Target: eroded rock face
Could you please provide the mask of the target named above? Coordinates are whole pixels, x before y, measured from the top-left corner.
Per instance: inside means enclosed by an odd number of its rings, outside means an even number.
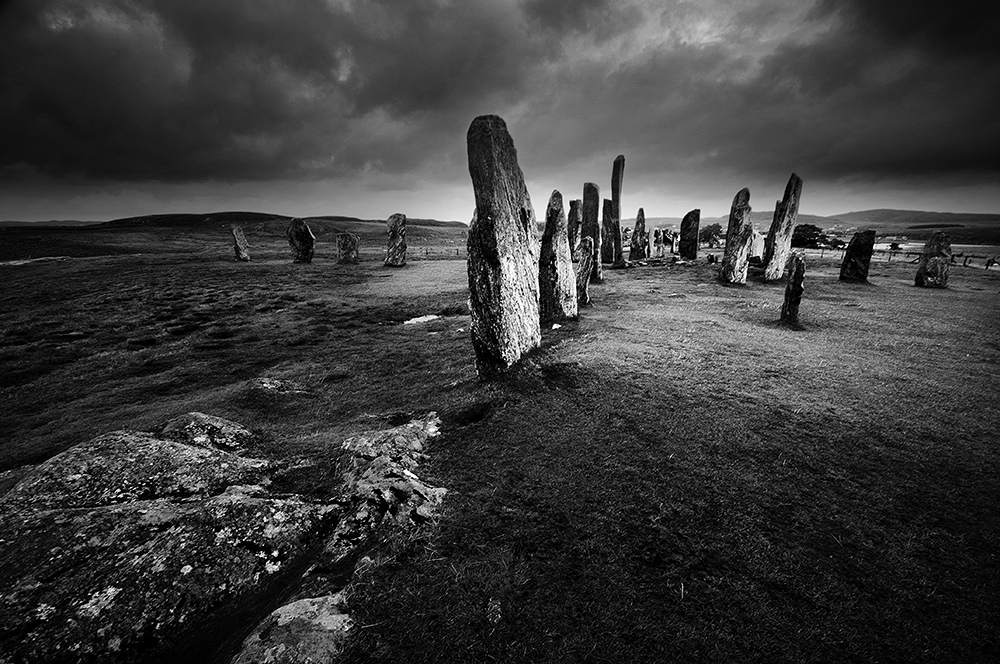
[[[643,208],[639,208],[636,219],[636,223],[633,232],[630,247],[630,255],[629,259],[633,261],[644,259],[649,257],[648,244],[648,237],[646,231],[644,211]]]
[[[698,239],[700,220],[700,209],[696,209],[688,212],[682,220],[680,230],[680,249],[679,247],[680,258],[684,260],[696,260],[698,249]]]
[[[387,254],[384,265],[394,267],[404,266],[406,262],[406,252],[407,248],[406,239],[406,215],[397,213],[390,216],[387,222],[388,245],[387,250]]]
[[[599,283],[603,281],[603,272],[601,264],[601,260],[603,233],[599,217],[600,189],[595,183],[585,183],[583,197],[583,218],[582,231],[583,237],[591,237],[594,253],[591,274],[591,283]]]
[[[720,278],[724,283],[742,284],[746,282],[750,247],[753,231],[751,217],[750,192],[747,187],[738,192],[733,201],[730,214],[726,238],[726,244],[719,273]]]
[[[293,253],[293,263],[310,263],[314,255],[315,241],[315,237],[308,225],[301,219],[295,218],[291,220],[286,231],[286,236]]]
[[[774,281],[779,279],[783,276],[791,249],[791,241],[796,222],[803,181],[793,172],[786,186],[782,200],[777,202],[772,222],[765,240],[762,262],[765,264],[764,281]]]
[[[235,260],[243,262],[249,262],[250,260],[249,245],[241,227],[234,225],[232,228],[232,232],[234,245]]]
[[[568,237],[571,254],[572,262],[578,262],[580,257],[579,254],[582,226],[582,199],[575,199],[570,201],[569,205],[568,222]]]
[[[475,216],[468,232],[468,270],[471,316],[471,335],[479,375],[485,378],[505,372],[526,352],[540,344],[538,297],[538,242],[534,235],[536,225],[535,216],[517,159],[517,153],[504,121],[499,116],[480,116],[473,121],[467,135],[469,166],[476,202]]]
[[[846,248],[841,268],[839,279],[843,281],[856,281],[860,282],[867,281],[876,235],[874,230],[856,232]]]
[[[934,231],[925,244],[918,263],[918,267],[915,277],[915,285],[919,287],[946,288],[947,284],[952,253],[949,236],[941,231]]]
[[[589,287],[595,259],[595,253],[593,249],[593,239],[586,235],[581,242],[580,260],[577,264],[576,271],[576,281],[578,304],[582,306],[590,304]]]
[[[210,448],[157,438],[141,432],[122,431],[106,434],[74,447],[38,466],[0,499],[0,524],[6,541],[0,552],[0,650],[13,662],[139,662],[185,629],[232,604],[304,555],[309,536],[336,515],[337,507],[309,503],[296,496],[272,496],[265,487],[271,468],[269,463]]]
[[[787,279],[784,299],[780,319],[784,324],[797,329],[802,329],[799,320],[799,308],[804,290],[805,261],[803,254],[795,253],[790,256],[787,265]]]
[[[344,652],[350,632],[354,626],[354,621],[346,612],[346,600],[342,592],[335,595],[301,599],[280,607],[261,623],[245,641],[239,654],[232,660],[231,664],[307,664],[333,661]]]
[[[542,324],[569,319],[576,318],[578,310],[575,274],[570,253],[566,219],[563,209],[563,200],[560,191],[553,191],[547,207],[545,228],[541,244],[539,266],[539,302],[540,320]]]
[[[358,264],[360,260],[359,250],[361,241],[359,236],[349,233],[337,233],[338,255],[338,264]]]
[[[198,412],[190,412],[169,421],[161,431],[161,436],[166,439],[190,445],[229,452],[240,452],[255,439],[253,433],[237,423],[218,417]]]

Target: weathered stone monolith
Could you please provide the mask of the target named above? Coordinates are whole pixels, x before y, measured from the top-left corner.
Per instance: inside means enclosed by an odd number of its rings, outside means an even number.
[[[618,155],[613,162],[612,183],[612,223],[616,232],[614,237],[618,238],[613,246],[612,264],[621,264],[624,262],[622,241],[621,224],[621,199],[625,166],[625,159],[624,155]]]
[[[539,311],[541,324],[549,323],[577,317],[578,310],[575,273],[573,268],[569,246],[566,217],[564,212],[562,194],[556,190],[551,195],[546,212],[546,223],[541,243],[539,263]]]
[[[535,236],[536,221],[513,141],[502,118],[490,115],[477,117],[471,124],[467,136],[469,169],[475,195],[476,211],[468,233],[468,270],[471,316],[471,335],[479,377],[487,378],[501,374],[517,362],[524,353],[538,346],[540,342],[538,275],[538,241]]]
[[[774,281],[780,279],[785,272],[785,268],[791,249],[791,241],[796,222],[803,181],[797,174],[792,173],[784,191],[783,200],[776,202],[773,220],[765,240],[764,251],[762,261],[765,267],[764,276],[764,281]]]
[[[784,300],[782,307],[780,320],[785,324],[796,329],[802,329],[798,317],[799,307],[804,289],[805,260],[801,253],[792,253],[788,261],[786,270],[787,278]]]
[[[235,259],[238,261],[247,262],[251,261],[249,250],[249,245],[241,227],[235,224],[232,228],[232,232],[234,244]]]
[[[601,262],[606,264],[610,263],[614,263],[615,249],[614,237],[620,237],[620,232],[616,232],[616,228],[613,219],[613,202],[609,199],[603,199],[602,204],[602,220],[601,224],[602,232]]]
[[[338,264],[359,264],[359,258],[360,236],[349,233],[337,233],[338,255]]]
[[[765,247],[765,235],[755,230],[754,230],[751,235],[749,254],[749,259],[761,259],[763,255]]]
[[[591,278],[591,283],[601,283],[603,279],[603,272],[601,262],[601,250],[603,238],[603,233],[599,217],[600,189],[595,183],[585,183],[582,202],[582,236],[591,238],[595,255],[592,263]]]
[[[307,224],[301,218],[293,218],[286,230],[286,236],[293,253],[293,263],[310,263],[313,257],[315,242],[315,237]]]
[[[741,284],[746,282],[750,246],[753,230],[751,218],[750,192],[747,187],[738,192],[733,201],[727,229],[726,242],[719,274],[721,280],[726,283]]]
[[[947,288],[950,261],[952,257],[952,253],[949,236],[941,231],[934,231],[925,244],[918,263],[918,267],[915,279],[915,285],[920,287],[939,288]]]
[[[407,249],[406,238],[406,215],[399,213],[395,213],[390,216],[387,221],[387,226],[388,242],[386,259],[384,265],[393,267],[404,266],[406,263],[406,253]]]
[[[582,199],[574,199],[569,202],[568,223],[568,240],[570,248],[572,261],[579,262],[579,251],[582,234]]]
[[[688,212],[684,217],[681,223],[680,232],[680,249],[679,247],[680,258],[684,260],[696,260],[698,249],[698,239],[700,220],[700,209],[695,209]]]
[[[593,265],[595,261],[595,252],[593,248],[593,237],[585,236],[581,239],[580,258],[576,268],[576,281],[578,305],[589,305],[590,301],[589,290],[589,284],[591,280]]]
[[[649,258],[648,245],[648,238],[645,226],[644,208],[639,208],[634,229],[630,246],[630,253],[629,260],[634,261]]]
[[[867,281],[876,235],[874,230],[856,232],[846,248],[839,277],[843,281]]]

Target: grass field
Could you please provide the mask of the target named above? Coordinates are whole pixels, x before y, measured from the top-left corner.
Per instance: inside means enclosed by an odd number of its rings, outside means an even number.
[[[169,229],[88,236],[141,255],[99,255],[86,238],[72,260],[2,267],[0,470],[36,462],[100,432],[121,428],[152,429],[176,414],[195,409],[232,419],[263,432],[266,452],[276,458],[310,457],[328,461],[329,473],[299,481],[330,492],[341,438],[435,409],[445,421],[420,477],[450,489],[440,521],[403,540],[388,540],[360,565],[349,604],[360,626],[346,661],[761,661],[997,661],[1000,657],[1000,407],[1000,273],[954,267],[949,290],[912,288],[913,265],[876,262],[868,285],[840,283],[836,261],[809,258],[799,332],[778,326],[782,285],[721,286],[706,263],[607,271],[580,320],[544,334],[543,345],[507,381],[478,383],[468,333],[464,260],[417,260],[399,271],[381,267],[375,242],[361,266],[337,266],[326,248],[312,265],[291,265],[283,239],[265,226],[248,232],[255,261],[235,264],[225,238]],[[247,386],[258,375],[294,380],[309,390],[304,397],[261,396]],[[425,313],[443,316],[429,323],[401,324]],[[442,257],[458,238],[441,234]],[[158,238],[157,253],[141,252],[149,237]]]

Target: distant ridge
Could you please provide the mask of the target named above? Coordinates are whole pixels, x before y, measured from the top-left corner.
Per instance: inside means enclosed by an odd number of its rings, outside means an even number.
[[[167,214],[150,215],[123,218],[97,224],[103,227],[172,226],[199,226],[212,223],[257,223],[261,222],[289,220],[294,217],[280,214],[239,211],[226,211],[199,214],[193,213]],[[374,223],[385,224],[385,219],[363,219],[350,216],[336,215],[303,216],[302,218],[308,221]],[[467,224],[457,221],[441,221],[433,219],[407,218],[407,224],[436,227],[467,227]]]

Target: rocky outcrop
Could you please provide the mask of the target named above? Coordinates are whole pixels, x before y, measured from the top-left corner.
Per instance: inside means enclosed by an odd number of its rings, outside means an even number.
[[[581,245],[580,258],[576,268],[576,282],[578,305],[590,305],[589,286],[593,270],[593,265],[595,261],[595,253],[593,249],[593,239],[586,235],[582,240]]]
[[[792,173],[786,186],[782,200],[777,201],[772,222],[765,240],[762,261],[765,267],[764,278],[766,282],[778,280],[783,276],[791,249],[791,241],[796,222],[803,182],[800,177]]]
[[[843,281],[863,282],[867,281],[876,235],[874,230],[856,232],[846,248],[841,267],[839,279]]]
[[[697,260],[697,255],[699,242],[698,239],[700,220],[700,209],[695,209],[688,212],[682,219],[680,230],[680,245],[679,250],[680,258],[684,260]]]
[[[648,242],[648,236],[646,232],[644,209],[639,207],[630,245],[630,261],[645,259],[649,257]]]
[[[286,236],[293,253],[293,263],[311,263],[314,254],[315,242],[315,237],[308,225],[302,219],[294,218],[290,222],[286,230]]]
[[[563,208],[562,194],[557,190],[552,192],[547,208],[545,228],[541,243],[539,265],[539,304],[540,320],[542,324],[576,318],[578,310],[575,274],[570,253],[566,218]]]
[[[358,264],[360,260],[359,250],[361,241],[359,236],[349,233],[337,233],[338,257],[338,264]]]
[[[406,215],[399,213],[395,213],[388,218],[387,223],[388,244],[386,258],[384,264],[391,267],[397,267],[404,266],[406,262],[406,253],[407,249],[406,238]]]
[[[354,622],[346,610],[347,601],[342,592],[329,596],[301,599],[280,607],[264,620],[245,641],[240,651],[230,664],[311,664],[315,662],[329,662],[341,655],[346,647]]]
[[[952,251],[948,235],[940,231],[934,231],[926,242],[918,262],[918,267],[915,277],[915,285],[919,287],[946,288],[949,274],[949,268],[952,257]]]
[[[541,344],[538,302],[538,242],[534,235],[536,225],[535,216],[517,159],[517,153],[504,121],[499,116],[480,116],[473,121],[467,135],[469,168],[476,200],[475,216],[468,232],[468,270],[471,316],[471,335],[479,375],[484,378],[505,372],[525,353]]]
[[[804,290],[805,261],[803,254],[795,253],[790,256],[787,265],[787,281],[780,319],[782,323],[796,329],[802,329],[799,320],[799,308]]]
[[[750,192],[747,187],[738,192],[733,201],[728,226],[724,251],[719,273],[720,278],[724,283],[741,284],[746,283],[750,246],[753,230],[751,217]]]
[[[232,231],[234,246],[235,260],[243,262],[250,262],[249,245],[241,226],[233,225]]]
[[[255,437],[253,433],[237,423],[218,417],[198,412],[191,412],[168,421],[161,431],[161,436],[165,439],[205,448],[238,453],[246,449],[248,445],[254,441]]]
[[[594,250],[591,274],[591,283],[601,283],[603,279],[603,273],[601,261],[603,234],[599,217],[600,189],[595,183],[585,183],[584,187],[582,212],[583,218],[582,231],[583,237],[591,237]]]

